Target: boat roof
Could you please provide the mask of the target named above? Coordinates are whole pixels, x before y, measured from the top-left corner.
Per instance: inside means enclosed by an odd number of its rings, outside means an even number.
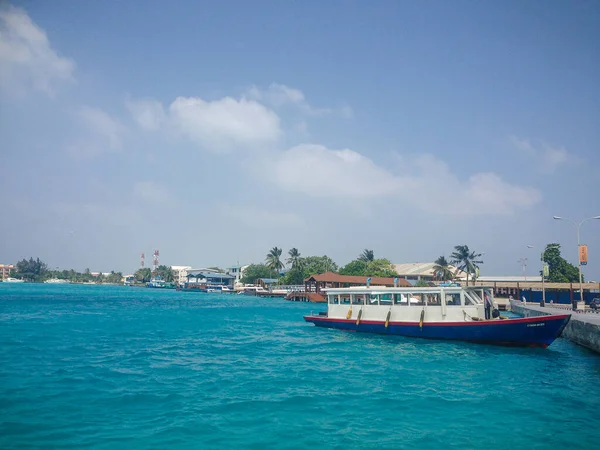
[[[322,289],[325,293],[330,294],[359,293],[371,293],[375,294],[380,293],[417,293],[421,292],[425,293],[438,292],[442,290],[447,291],[474,290],[489,289],[493,289],[493,286],[481,286],[445,286],[423,287],[398,287],[376,286],[358,286],[343,288],[326,288]]]

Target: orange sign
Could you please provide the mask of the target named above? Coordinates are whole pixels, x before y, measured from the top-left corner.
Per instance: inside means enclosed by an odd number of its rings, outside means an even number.
[[[580,245],[579,252],[579,256],[580,264],[585,265],[587,264],[588,258],[588,252],[587,245]]]

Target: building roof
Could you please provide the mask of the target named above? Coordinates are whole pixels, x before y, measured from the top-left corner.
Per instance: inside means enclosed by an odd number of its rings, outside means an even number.
[[[186,271],[191,272],[195,272],[214,273],[220,273],[222,272],[218,272],[216,269],[206,268],[190,268]]]
[[[258,280],[264,282],[262,283],[270,284],[274,283],[278,281],[278,279],[272,278],[258,278]]]
[[[521,276],[481,276],[477,278],[477,281],[482,282],[541,282],[543,277],[539,276],[525,276],[527,277]]]
[[[342,275],[331,272],[320,274],[312,275],[304,281],[308,281],[312,280],[320,282],[342,283],[359,284],[366,284],[368,277],[362,276],[354,276]],[[371,285],[387,285],[394,286],[394,278],[376,277],[371,277]],[[398,278],[398,287],[408,287],[412,286],[406,279]]]
[[[437,264],[434,262],[430,262],[422,263],[416,262],[418,263],[412,263],[392,264],[396,272],[401,276],[427,276],[434,277],[434,266]],[[456,267],[450,264],[449,268],[454,274],[457,270]],[[467,276],[465,272],[458,271],[457,277]]]
[[[202,270],[196,270],[188,271],[187,278],[197,278],[200,276],[207,279],[234,279],[235,277],[231,275],[223,273],[206,272],[203,268]]]

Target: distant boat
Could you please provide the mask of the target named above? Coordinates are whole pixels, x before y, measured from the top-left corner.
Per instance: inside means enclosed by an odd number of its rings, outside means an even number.
[[[63,279],[54,278],[44,281],[44,283],[53,284],[69,284],[70,282],[70,281]]]
[[[24,281],[24,280],[11,277],[7,277],[3,282],[8,283],[23,283]]]
[[[147,287],[152,288],[174,289],[176,287],[174,283],[165,281],[160,277],[156,277],[152,278],[151,281],[146,284]]]

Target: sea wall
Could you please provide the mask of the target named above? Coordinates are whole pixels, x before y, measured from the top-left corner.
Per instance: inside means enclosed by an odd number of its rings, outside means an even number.
[[[542,308],[536,305],[526,304],[516,301],[511,301],[511,311],[518,314],[528,317],[553,314],[560,314],[571,313],[571,319],[563,331],[562,337],[566,338],[577,344],[587,348],[595,352],[600,353],[600,314],[590,313],[576,313],[566,309],[547,307]]]

